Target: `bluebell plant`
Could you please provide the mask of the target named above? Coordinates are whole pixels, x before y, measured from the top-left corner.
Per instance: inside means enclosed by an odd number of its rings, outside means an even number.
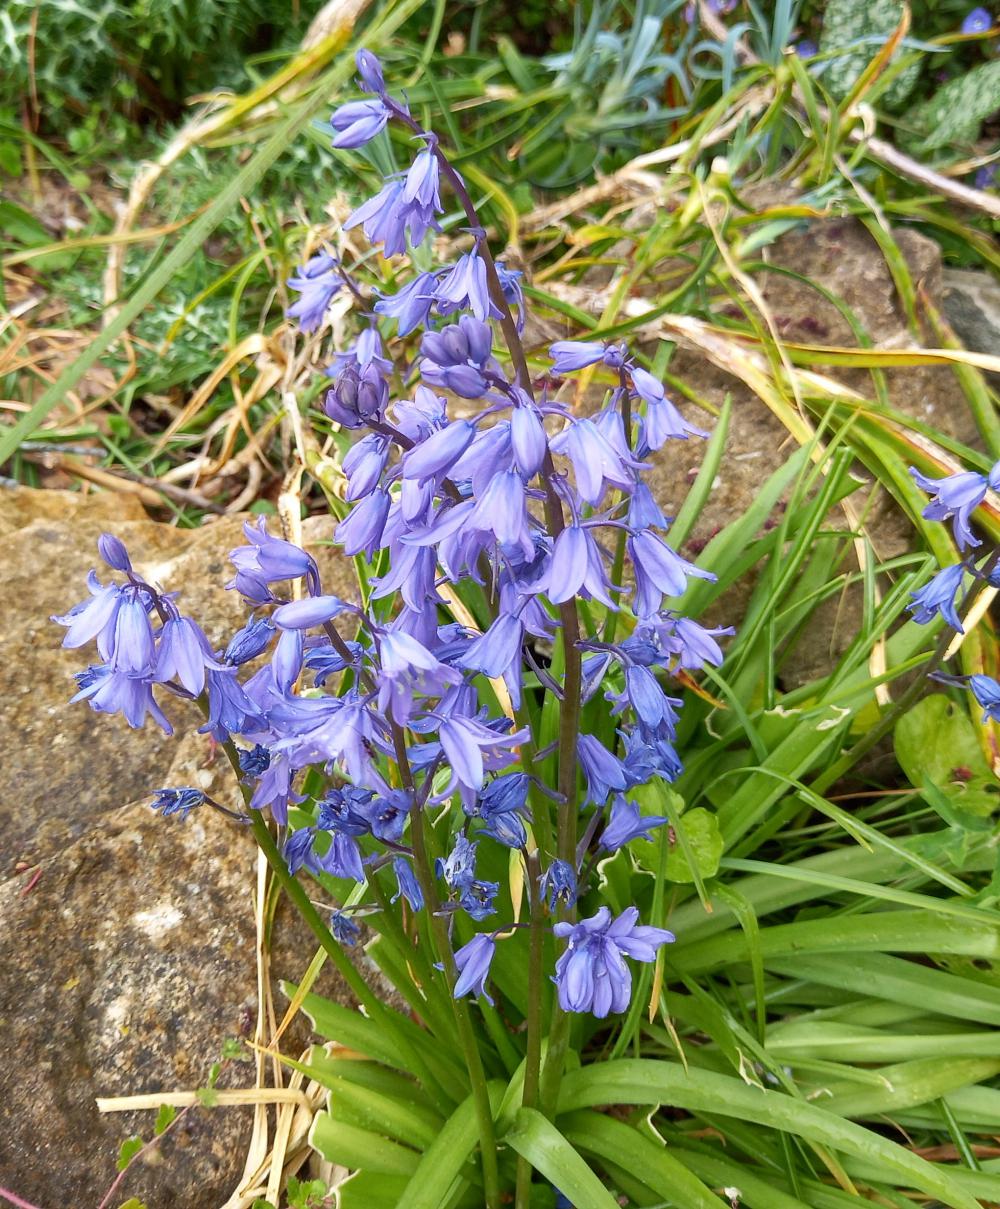
[[[653,963],[673,937],[660,920],[642,922],[636,904],[613,913],[597,887],[597,863],[670,825],[668,815],[643,812],[639,787],[674,782],[683,768],[674,745],[682,702],[666,685],[723,659],[718,639],[733,630],[704,628],[676,609],[692,578],[714,578],[668,544],[669,521],[644,480],[653,450],[703,435],[681,412],[625,342],[558,340],[539,374],[532,375],[523,340],[526,305],[521,273],[496,259],[465,183],[432,133],[388,90],[376,56],[362,50],[356,59],[363,98],[341,106],[331,118],[334,148],[360,149],[393,125],[409,137],[414,159],[347,219],[388,257],[404,257],[440,228],[447,188],[464,214],[466,247],[453,262],[414,273],[393,294],[365,293],[352,268],[322,251],[287,282],[299,297],[288,312],[307,333],[321,328],[331,298],[349,288],[363,329],[331,365],[321,422],[353,439],[343,461],[348,509],[334,531],[343,553],[368,560],[370,593],[362,604],[326,592],[314,557],[257,522],[230,556],[236,573],[227,587],[245,599],[251,618],[224,649],[216,649],[171,593],[141,578],[120,541],[105,535],[98,549],[113,578],[90,574],[88,598],[60,618],[67,648],[96,643],[99,660],[79,674],[77,698],[138,728],[150,718],[169,733],[164,695],[196,700],[206,715],[203,728],[232,760],[253,832],[329,953],[357,944],[366,912],[393,912],[431,954],[428,977],[445,981],[476,1104],[485,1202],[494,1209],[501,1199],[489,1101],[466,996],[477,997],[484,1013],[494,1006],[493,965],[504,945],[527,929],[529,987],[523,1031],[510,1004],[490,1018],[493,1029],[509,1020],[524,1054],[523,1103],[550,1107],[561,1076],[573,1014],[605,1018],[630,1007],[634,963]],[[577,414],[552,386],[582,371],[597,372],[611,384],[595,414]],[[324,922],[292,876],[301,868],[355,887]],[[936,505],[963,532],[982,485],[939,485]],[[199,790],[161,789],[153,807],[182,818],[207,801]],[[529,1204],[531,1177],[523,1163],[517,1175],[517,1204]],[[448,610],[456,596],[470,604],[478,629]],[[934,612],[946,589],[925,590],[919,608]],[[540,1013],[548,980],[556,986],[551,1020]],[[497,868],[510,868],[524,895],[503,887]]]

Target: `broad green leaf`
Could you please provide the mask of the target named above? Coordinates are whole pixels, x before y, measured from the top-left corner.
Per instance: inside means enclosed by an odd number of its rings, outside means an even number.
[[[583,1209],[618,1209],[618,1203],[576,1150],[550,1121],[535,1109],[523,1108],[517,1112],[514,1125],[503,1140],[531,1163],[534,1168],[557,1188],[575,1205]]]
[[[878,1087],[831,1083],[824,1084],[823,1108],[847,1117],[876,1117],[884,1115],[896,1115],[899,1111],[939,1099],[948,1093],[986,1080],[1000,1072],[1000,1060],[993,1058],[941,1058],[935,1057],[881,1067],[876,1071],[885,1084]]]
[[[415,1151],[389,1140],[377,1133],[334,1119],[329,1112],[320,1112],[315,1117],[309,1133],[309,1144],[331,1163],[353,1169],[388,1175],[411,1175],[419,1163],[420,1155]]]
[[[678,1209],[723,1209],[724,1203],[665,1146],[658,1145],[623,1122],[601,1114],[585,1111],[566,1115],[560,1122],[565,1138],[578,1148],[613,1163],[625,1163],[631,1174]]]
[[[715,814],[702,807],[696,807],[675,820],[675,829],[678,835],[678,842],[668,854],[666,864],[666,876],[669,881],[680,883],[693,883],[699,878],[703,880],[712,877],[717,872],[724,847],[723,839]],[[683,829],[683,840],[679,837]]]
[[[760,1090],[731,1077],[692,1068],[687,1074],[679,1064],[639,1059],[602,1063],[565,1074],[559,1100],[560,1112],[608,1104],[662,1105],[741,1119],[791,1133],[830,1149],[870,1160],[881,1167],[884,1179],[917,1189],[955,1209],[980,1209],[975,1199],[964,1192],[947,1172],[873,1132],[810,1103],[772,1091]]]
[[[398,1100],[393,1096],[344,1080],[334,1080],[328,1096],[329,1113],[337,1121],[344,1121],[362,1128],[373,1129],[403,1144],[422,1150],[431,1144],[441,1126],[441,1119],[432,1109],[417,1106],[410,1100]]]
[[[457,1108],[425,1151],[405,1190],[401,1194],[398,1201],[398,1209],[437,1209],[448,1202],[449,1195],[478,1144],[478,1128],[473,1097],[471,1096]],[[498,1108],[504,1092],[504,1085],[499,1081],[491,1081],[488,1088],[494,1111]]]
[[[993,774],[981,749],[974,726],[966,713],[945,694],[936,693],[922,699],[899,720],[894,731],[894,752],[911,785],[918,790],[929,784],[940,790],[957,810],[985,817],[1000,808],[1000,783]]]

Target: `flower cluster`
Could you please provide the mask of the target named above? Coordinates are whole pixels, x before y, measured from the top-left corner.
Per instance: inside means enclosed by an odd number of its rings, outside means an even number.
[[[519,921],[504,918],[500,884],[486,875],[482,854],[494,846],[522,852],[539,879],[537,898],[567,944],[553,971],[563,1009],[603,1016],[628,1006],[632,980],[624,958],[649,963],[672,934],[640,923],[634,906],[612,920],[607,906],[578,924],[571,913],[589,889],[590,856],[615,851],[668,822],[641,811],[634,790],[654,780],[674,781],[682,769],[675,745],[681,701],[664,686],[670,677],[721,663],[720,629],[705,629],[676,609],[692,578],[713,578],[668,544],[668,522],[643,478],[651,455],[669,442],[704,435],[684,418],[658,379],[622,343],[559,341],[550,348],[546,384],[593,365],[611,382],[599,411],[578,416],[547,389],[536,392],[519,339],[525,310],[519,275],[494,261],[461,178],[403,102],[388,95],[378,60],[362,51],[357,60],[365,99],[342,106],[331,119],[335,148],[358,148],[397,122],[420,144],[413,163],[349,217],[387,257],[405,254],[437,229],[447,184],[468,216],[471,248],[446,267],[418,273],[394,295],[375,298],[360,336],[330,367],[325,417],[358,435],[343,462],[350,510],[334,534],[345,555],[363,555],[376,569],[367,608],[324,592],[317,564],[306,552],[258,527],[246,525],[247,543],[230,553],[236,574],[230,585],[253,610],[249,624],[220,652],[167,595],[137,577],[121,544],[103,538],[101,554],[126,582],[104,586],[92,576],[91,598],[62,618],[68,647],[95,640],[104,663],[82,672],[80,697],[138,727],[148,714],[169,727],[152,694],[157,688],[203,701],[206,731],[223,743],[236,739],[250,806],[285,824],[294,805],[314,819],[285,840],[286,864],[358,883],[386,874],[409,906],[487,926],[456,952],[454,994],[484,994],[496,947]],[[302,295],[290,312],[305,331],[319,328],[331,297],[350,278],[340,262],[320,253],[288,284]],[[543,783],[527,694],[553,693],[563,714],[556,785]],[[395,392],[380,319],[402,337],[423,327],[411,390]],[[433,864],[421,855],[426,816],[450,807],[450,843]],[[448,619],[447,604],[463,588],[483,603],[479,629]],[[547,844],[534,812],[556,804],[562,830]],[[600,700],[611,727],[580,728],[582,707]],[[326,792],[306,795],[306,771],[321,770]],[[558,674],[543,654],[555,643],[563,650]],[[351,944],[356,932],[342,913],[336,929]],[[603,615],[619,616],[614,627],[587,621]],[[184,813],[186,797],[163,804]]]

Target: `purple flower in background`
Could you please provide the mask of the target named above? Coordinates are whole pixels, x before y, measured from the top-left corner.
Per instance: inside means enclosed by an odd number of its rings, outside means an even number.
[[[960,550],[970,546],[977,546],[981,543],[972,532],[969,523],[972,511],[984,500],[988,488],[996,490],[1000,487],[1000,461],[992,469],[988,477],[976,472],[960,472],[938,479],[928,478],[912,467],[910,472],[918,486],[932,496],[931,502],[925,507],[922,514],[926,520],[946,520],[953,517],[953,530],[956,542]]]
[[[974,178],[974,184],[977,189],[985,190],[995,187],[997,172],[1000,167],[995,161],[979,168],[976,172]]]
[[[485,989],[485,982],[489,974],[496,947],[495,937],[489,934],[478,934],[454,954],[454,959],[459,975],[453,991],[454,997],[458,998],[471,992],[476,997],[483,996],[492,1007],[494,1001]]]
[[[557,923],[553,929],[556,935],[568,940],[567,948],[557,962],[555,979],[559,1002],[564,1011],[589,1012],[603,1020],[610,1012],[621,1013],[627,1009],[631,996],[631,973],[624,960],[625,955],[646,963],[654,961],[659,947],[674,940],[673,934],[663,929],[638,924],[638,909],[629,906],[617,919],[612,920],[609,908],[604,906],[592,917],[577,924]]]
[[[378,58],[371,52],[366,49],[360,49],[356,54],[356,64],[360,78],[359,83],[363,90],[383,95],[385,91],[385,83],[382,66]]]
[[[967,13],[961,24],[961,33],[965,35],[972,35],[986,33],[992,28],[993,21],[990,13],[984,7],[975,7]]]
[[[817,44],[813,41],[809,39],[802,39],[793,45],[793,49],[795,54],[799,57],[805,59],[813,58],[819,53]]]
[[[964,632],[956,610],[957,598],[967,567],[962,563],[958,563],[944,569],[935,574],[921,590],[911,593],[912,601],[907,607],[913,614],[913,619],[919,624],[926,624],[939,614],[953,629],[960,633]]]
[[[343,278],[337,271],[339,264],[337,258],[327,253],[321,252],[313,256],[301,269],[298,275],[288,279],[286,286],[302,295],[287,311],[288,317],[297,319],[302,330],[306,332],[314,331],[322,322],[329,303],[344,283]]]

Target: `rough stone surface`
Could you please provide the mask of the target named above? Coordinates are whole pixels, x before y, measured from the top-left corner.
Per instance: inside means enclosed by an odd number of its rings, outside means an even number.
[[[221,589],[230,573],[224,553],[241,540],[239,517],[187,532],[150,522],[132,500],[7,489],[0,494],[0,549],[8,588],[0,621],[5,657],[0,666],[0,718],[7,747],[0,776],[0,1022],[10,1059],[0,1071],[0,1183],[41,1206],[97,1206],[113,1179],[118,1146],[131,1132],[152,1133],[152,1113],[98,1115],[94,1097],[201,1087],[226,1038],[253,1028],[257,1007],[254,918],[255,848],[248,833],[209,811],[197,812],[185,824],[157,819],[142,800],[159,785],[196,784],[229,801],[236,795],[226,761],[196,729],[200,721],[190,705],[171,704],[178,737],[166,740],[155,727],[138,732],[81,704],[69,706],[73,671],[85,665],[89,651],[61,651],[61,629],[47,619],[84,595],[86,571],[97,564],[95,541],[104,528],[123,537],[146,577],[175,590],[220,646],[246,618],[238,597]],[[115,1206],[134,1194],[154,1209],[216,1209],[234,1189],[242,1169],[251,1120],[249,1109],[198,1110],[190,1113],[140,1171],[131,1170]],[[286,911],[279,913],[272,952],[273,977],[299,979],[316,946]],[[328,548],[314,548],[330,591],[351,593],[350,572]],[[250,1083],[250,1068],[233,1063],[223,1077],[231,1087]],[[322,992],[348,1002],[346,989],[324,971]],[[329,537],[329,521],[307,523],[307,541]],[[298,1054],[308,1038],[300,1028],[285,1047]]]
[[[976,352],[997,355],[1000,350],[1000,284],[993,275],[981,270],[945,269],[942,274],[942,299],[946,317],[966,348]],[[1000,384],[1000,374],[988,374],[993,386]]]

